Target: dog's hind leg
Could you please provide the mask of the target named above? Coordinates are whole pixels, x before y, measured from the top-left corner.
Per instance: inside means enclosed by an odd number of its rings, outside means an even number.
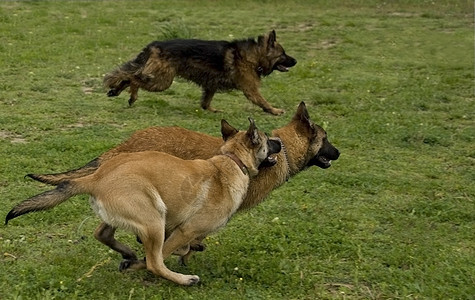
[[[201,100],[201,105],[202,109],[211,111],[212,112],[219,112],[219,110],[217,110],[211,107],[210,104],[213,97],[216,92],[216,89],[203,88]]]
[[[111,226],[104,222],[96,228],[94,235],[96,239],[122,255],[122,258],[132,260],[137,260],[137,256],[136,256],[135,252],[126,245],[119,242],[114,238],[114,233],[115,235],[116,228]]]
[[[96,228],[94,235],[97,240],[106,245],[117,252],[119,252],[124,260],[120,263],[119,268],[120,271],[123,271],[127,269],[141,269],[145,268],[144,262],[138,260],[136,255],[134,251],[126,245],[119,242],[114,238],[116,228],[111,226],[104,222]]]

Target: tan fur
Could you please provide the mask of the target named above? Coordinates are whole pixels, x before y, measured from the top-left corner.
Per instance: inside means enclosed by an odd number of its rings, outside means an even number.
[[[318,154],[322,147],[329,144],[326,133],[323,129],[311,121],[305,103],[301,102],[294,116],[288,124],[272,132],[272,137],[280,137],[284,149],[277,155],[277,164],[271,168],[262,168],[257,176],[251,180],[247,193],[237,211],[245,211],[259,204],[268,196],[270,192],[284,183],[291,177],[308,167],[315,165],[312,161]],[[221,138],[211,136],[201,133],[177,127],[152,127],[135,132],[129,139],[118,146],[106,152],[87,165],[79,169],[57,174],[28,174],[33,178],[42,182],[56,185],[67,180],[84,176],[92,173],[104,162],[121,153],[125,153],[152,150],[165,152],[184,159],[206,159],[215,155],[223,142]],[[120,253],[124,259],[121,265],[121,269],[135,268],[136,255],[129,247],[118,242],[114,237],[115,229],[103,223],[96,229],[95,236],[98,240]],[[223,127],[228,136],[233,133],[233,128]],[[197,240],[192,246],[201,250],[203,248]],[[338,158],[338,150],[335,149],[336,153],[330,158],[334,160]],[[184,263],[189,257],[191,250],[188,255],[184,257]]]
[[[115,231],[115,227],[132,231],[140,238],[144,245],[146,256],[146,262],[136,260],[134,252],[128,255],[135,260],[130,263],[138,265],[132,268],[146,268],[155,274],[182,285],[191,285],[200,281],[197,275],[185,275],[171,271],[165,265],[163,261],[174,252],[187,253],[191,241],[198,240],[224,226],[240,206],[247,190],[250,178],[257,175],[260,163],[276,152],[280,151],[280,141],[270,141],[264,133],[258,131],[252,120],[247,133],[223,129],[225,142],[220,149],[220,154],[206,160],[185,160],[162,152],[150,151],[119,154],[104,162],[93,174],[67,181],[59,185],[55,190],[43,193],[26,200],[16,206],[9,212],[6,221],[32,211],[52,208],[51,203],[61,203],[76,194],[89,193],[91,205],[96,213],[107,225],[102,229]],[[128,246],[120,245],[121,249],[127,251]]]
[[[113,227],[129,230],[141,238],[144,245],[147,259],[145,267],[153,273],[180,284],[187,285],[197,282],[198,277],[175,273],[167,269],[162,262],[176,250],[188,245],[195,238],[212,233],[220,227],[225,225],[227,221],[238,208],[247,189],[249,177],[242,173],[235,163],[225,156],[217,156],[207,160],[185,161],[164,153],[148,152],[121,154],[103,164],[95,174],[75,180],[83,189],[92,195],[91,202],[94,209],[104,222]],[[231,184],[226,186],[221,183],[223,179]],[[162,244],[166,237],[166,242]]]

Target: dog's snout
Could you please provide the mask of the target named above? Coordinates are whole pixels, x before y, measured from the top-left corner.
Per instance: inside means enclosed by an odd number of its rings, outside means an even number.
[[[289,62],[290,66],[295,66],[297,64],[297,60],[294,58],[289,56]]]
[[[332,159],[332,160],[336,160],[338,159],[340,155],[340,151],[336,148],[334,148],[334,155]]]

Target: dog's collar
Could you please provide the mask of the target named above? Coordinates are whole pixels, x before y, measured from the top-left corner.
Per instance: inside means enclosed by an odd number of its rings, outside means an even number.
[[[291,175],[291,169],[289,160],[287,150],[283,141],[279,136],[274,136],[280,139],[281,143],[281,149],[284,155],[287,166],[287,172],[286,176],[285,181],[288,181],[290,179]]]
[[[232,159],[238,166],[240,168],[244,175],[248,175],[249,173],[247,168],[244,164],[235,154],[231,153],[226,153],[225,155]]]

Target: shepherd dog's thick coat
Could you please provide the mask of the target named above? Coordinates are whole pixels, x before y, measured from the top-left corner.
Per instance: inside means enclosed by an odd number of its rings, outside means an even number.
[[[145,47],[136,58],[124,64],[119,68],[106,75],[104,79],[104,84],[109,90],[107,95],[111,97],[117,96],[128,87],[130,92],[129,105],[133,104],[138,98],[138,92],[139,88],[152,92],[159,92],[167,89],[171,86],[175,75],[198,84],[202,89],[201,107],[206,110],[217,111],[209,105],[216,92],[236,89],[241,90],[248,99],[268,113],[279,115],[283,113],[282,109],[275,108],[264,99],[259,91],[261,77],[269,75],[275,70],[287,72],[289,68],[296,64],[296,60],[286,54],[283,48],[276,40],[275,30],[267,34],[254,39],[227,41],[189,39],[179,39],[164,41],[154,41]]]

